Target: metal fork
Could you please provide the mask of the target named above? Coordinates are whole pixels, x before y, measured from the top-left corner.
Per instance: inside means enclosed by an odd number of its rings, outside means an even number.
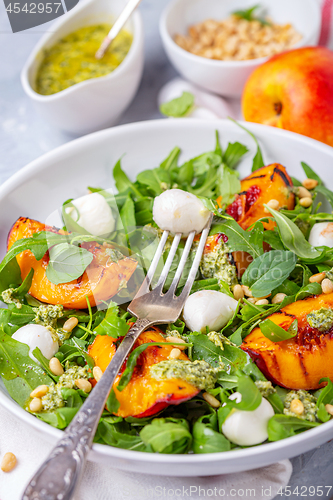
[[[163,288],[182,236],[181,232],[175,235],[170,251],[156,286],[150,292],[150,287],[166,242],[169,235],[169,231],[164,231],[156,252],[144,281],[136,295],[128,307],[128,311],[138,319],[136,321],[122,341],[115,354],[103,375],[81,408],[65,431],[63,436],[29,483],[23,495],[22,500],[68,500],[72,498],[79,481],[102,413],[111,389],[121,367],[131,349],[141,333],[149,327],[155,324],[162,324],[175,322],[180,315],[185,302],[189,295],[196,276],[213,217],[212,214],[202,232],[196,254],[186,282],[180,295],[175,295],[176,290],[190,252],[195,235],[194,231],[189,234],[184,249],[182,256],[169,290],[163,295]]]

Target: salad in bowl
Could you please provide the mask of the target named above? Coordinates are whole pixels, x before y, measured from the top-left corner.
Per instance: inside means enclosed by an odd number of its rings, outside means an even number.
[[[309,164],[301,164],[307,178],[302,183],[289,175],[288,168],[277,163],[265,165],[259,145],[248,176],[240,180],[237,166],[249,149],[237,141],[222,149],[217,133],[215,148],[183,163],[179,162],[180,149],[176,148],[156,168],[139,173],[135,181],[131,181],[118,160],[113,171],[117,194],[103,186],[88,186],[88,193],[76,199],[64,200],[59,227],[21,216],[9,230],[6,254],[0,266],[0,294],[5,307],[0,310],[0,373],[8,393],[22,407],[37,418],[59,429],[65,428],[98,382],[134,320],[127,311],[127,306],[140,286],[164,230],[188,232],[195,229],[198,233],[176,294],[181,292],[196,251],[196,243],[208,215],[213,212],[214,218],[197,277],[180,318],[173,324],[149,328],[141,335],[119,373],[98,426],[95,442],[119,448],[154,453],[178,454],[222,452],[284,439],[329,421],[333,414],[332,358],[333,354],[333,215],[324,210],[325,203],[333,204],[333,195]],[[169,287],[182,252],[181,245],[164,289]],[[170,235],[163,256],[166,261],[172,240]]]

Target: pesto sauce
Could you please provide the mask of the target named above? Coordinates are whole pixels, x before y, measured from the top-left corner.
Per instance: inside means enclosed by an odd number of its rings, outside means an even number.
[[[224,281],[230,286],[238,283],[237,276],[237,271],[235,266],[230,263],[229,257],[230,251],[226,243],[221,239],[211,252],[205,253],[202,258],[200,265],[200,270],[203,277],[207,279],[211,278],[215,278],[219,281]]]
[[[322,332],[328,331],[333,325],[333,310],[328,308],[322,308],[316,311],[313,311],[307,315],[307,320],[309,325],[313,328],[315,328]]]
[[[276,393],[276,389],[275,389],[270,381],[266,381],[258,380],[254,382],[256,386],[263,397],[266,398],[271,395],[275,393]]]
[[[296,391],[294,390],[287,393],[284,403],[285,408],[284,410],[284,414],[290,416],[296,416],[301,419],[310,421],[315,423],[318,409],[316,405],[317,398],[306,390],[300,390]],[[293,399],[299,399],[303,403],[304,407],[304,411],[302,415],[297,414],[293,413],[290,409],[290,405]]]
[[[57,320],[63,316],[63,306],[59,304],[60,305],[42,305],[37,308],[33,308],[35,315],[34,323],[42,325],[54,329],[58,328],[57,327]]]
[[[45,51],[44,57],[37,73],[35,87],[36,92],[43,95],[49,95],[54,94],[83,81],[90,79],[107,75],[117,68],[125,58],[128,53],[132,43],[133,36],[124,30],[121,31],[105,54],[103,58],[99,60],[95,59],[95,54],[105,37],[111,29],[111,25],[107,24],[99,24],[81,28],[63,38],[52,47]]]
[[[216,345],[216,346],[221,348],[221,350],[224,350],[224,344],[225,344],[237,347],[235,346],[237,345],[232,342],[225,336],[222,333],[214,331],[212,331],[207,334],[208,339]]]
[[[6,304],[14,304],[18,310],[22,308],[22,302],[18,299],[13,297],[12,294],[16,289],[14,288],[10,288],[5,290],[1,293],[1,300]]]
[[[46,395],[42,397],[43,411],[51,411],[61,407],[65,406],[65,400],[64,400],[61,392],[63,388],[73,389],[76,388],[75,381],[77,379],[84,379],[88,380],[90,376],[88,370],[88,366],[83,367],[76,365],[71,365],[67,362],[66,366],[66,370],[63,375],[60,376],[59,381],[55,384],[54,382],[50,384],[49,389]]]
[[[181,379],[196,387],[201,390],[209,390],[214,388],[217,378],[217,374],[223,369],[222,365],[218,368],[214,368],[209,364],[202,360],[198,360],[194,361],[174,359],[176,360],[166,360],[156,364],[150,368],[150,375],[157,380],[170,379]]]

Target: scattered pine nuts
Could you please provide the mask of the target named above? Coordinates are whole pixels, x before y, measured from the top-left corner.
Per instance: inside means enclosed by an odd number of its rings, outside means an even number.
[[[282,293],[277,293],[272,299],[272,301],[271,299],[272,304],[278,304],[282,303],[284,299],[286,296],[286,294]]]
[[[270,302],[266,299],[261,299],[257,301],[256,304],[257,305],[268,305],[269,303]]]
[[[307,208],[311,206],[313,202],[312,198],[310,197],[303,197],[305,198],[301,198],[299,202],[302,207]]]
[[[221,404],[214,396],[207,392],[204,392],[202,396],[206,401],[208,403],[214,408],[216,408],[220,407]]]
[[[244,297],[244,291],[241,285],[237,284],[238,285],[235,285],[233,289],[233,293],[235,300],[242,300]]]
[[[333,292],[333,282],[327,278],[325,278],[321,283],[322,291],[324,294],[328,294]]]
[[[325,273],[323,271],[322,273],[318,273],[313,275],[309,278],[309,282],[311,283],[318,282],[316,283],[321,283],[325,277]]]
[[[301,400],[297,399],[293,399],[290,404],[290,411],[298,415],[302,415],[304,411],[304,406]]]
[[[93,370],[93,374],[94,378],[96,381],[97,383],[100,380],[103,374],[103,372],[100,367],[96,366],[94,366]]]
[[[80,389],[84,391],[85,393],[89,393],[91,391],[92,387],[91,383],[88,380],[84,379],[76,379],[75,381],[75,385]]]
[[[65,322],[62,329],[67,332],[71,332],[77,325],[78,323],[78,319],[75,317],[71,317]]]
[[[54,375],[59,376],[63,375],[64,371],[64,370],[59,360],[55,357],[53,357],[49,362],[49,367],[51,371]]]
[[[297,188],[297,194],[299,198],[299,199],[306,198],[310,197],[311,199],[311,193],[305,187],[301,186],[300,186],[298,187]]]
[[[47,385],[40,385],[31,392],[30,395],[31,398],[40,398],[46,395],[49,389]]]
[[[183,339],[175,337],[169,336],[166,339],[167,342],[172,343],[177,343],[175,344],[184,343],[184,344],[186,343]],[[186,346],[181,346],[177,345],[176,347],[181,350],[185,350],[186,348]]]
[[[42,400],[40,398],[36,397],[34,397],[30,403],[29,406],[30,411],[34,413],[39,413],[43,408]]]
[[[242,285],[242,289],[245,295],[245,296],[250,297],[252,297],[252,293],[249,288],[248,286],[244,285]]]
[[[178,359],[181,353],[181,350],[178,348],[173,348],[170,353],[169,355],[169,359]]]
[[[325,408],[328,414],[329,413],[331,415],[333,415],[333,405],[329,404],[327,404],[326,403]]]
[[[272,199],[268,201],[267,204],[268,207],[274,210],[278,210],[279,208],[279,204],[278,200],[274,199]],[[268,209],[265,206],[265,213],[270,213]]]
[[[318,186],[318,182],[317,180],[308,178],[309,179],[305,179],[302,183],[305,188],[309,190],[311,190]]]
[[[258,300],[252,297],[251,297],[247,299],[248,301],[249,302],[253,304],[256,304],[257,301]]]
[[[4,456],[1,463],[1,470],[4,472],[9,472],[14,469],[15,465],[16,467],[17,461],[16,456],[12,453],[11,452],[7,452]]]

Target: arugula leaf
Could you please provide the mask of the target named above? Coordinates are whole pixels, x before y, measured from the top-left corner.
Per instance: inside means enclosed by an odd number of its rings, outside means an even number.
[[[157,418],[152,420],[152,422],[144,427],[140,432],[140,436],[142,440],[146,445],[150,445],[153,451],[158,453],[175,454],[185,453],[189,450],[192,440],[192,436],[189,430],[188,422],[184,419],[164,418]]]
[[[163,168],[159,167],[154,169],[146,170],[139,173],[137,177],[137,181],[141,184],[147,187],[152,196],[157,196],[167,189],[169,189],[171,184],[169,172]]]
[[[232,218],[228,218],[224,223],[215,227],[214,231],[220,232],[225,234],[228,238],[228,246],[231,252],[236,251],[243,251],[248,253],[255,259],[263,253],[262,242],[258,236],[258,232],[255,233],[255,235],[251,235],[251,231],[246,231],[242,229],[236,221]]]
[[[316,422],[312,422],[296,417],[288,416],[286,415],[276,414],[269,420],[268,425],[268,437],[269,441],[276,441],[290,437],[294,435],[299,431],[305,430],[311,428],[317,427],[320,423]]]
[[[0,295],[4,291],[11,287],[16,285],[20,285],[21,281],[22,281],[21,276],[21,271],[16,259],[13,258],[4,266],[0,272]]]
[[[26,305],[22,305],[19,309],[13,304],[9,304],[8,307],[11,313],[10,318],[10,323],[17,326],[22,326],[27,324],[33,321],[36,315],[32,307]]]
[[[14,290],[11,294],[13,298],[21,298],[25,296],[29,291],[30,290],[34,274],[34,270],[32,267],[29,272],[25,278],[20,286]]]
[[[106,407],[109,412],[115,414],[117,413],[120,407],[120,403],[117,398],[115,392],[113,388],[112,388],[110,392],[106,403]]]
[[[128,233],[136,227],[135,208],[134,203],[130,194],[131,193],[129,193],[123,206],[120,211],[120,217],[126,233]]]
[[[56,428],[63,429],[67,427],[73,419],[77,412],[79,408],[77,407],[64,407],[56,409],[52,412],[45,412],[37,413],[35,416],[41,420]]]
[[[77,207],[72,203],[72,198],[63,203],[62,208],[62,218],[67,231],[72,232],[79,234],[91,234],[76,222],[80,217],[79,211]],[[76,216],[76,221],[72,215],[73,212]],[[66,212],[69,208],[74,210]]]
[[[322,403],[324,405],[328,404],[332,404],[333,400],[333,384],[331,380],[327,377],[326,378],[322,378],[319,383],[327,382],[327,385],[323,388],[319,390],[316,394],[318,398],[316,404],[318,408]]]
[[[242,397],[240,402],[236,404],[235,400],[229,400],[227,404],[237,409],[247,411],[253,411],[260,406],[262,399],[261,393],[255,384],[250,377],[245,375],[238,376],[237,392],[241,394]]]
[[[295,301],[303,300],[303,299],[308,297],[312,295],[319,295],[322,293],[322,289],[320,284],[318,283],[308,283],[310,284],[304,286],[296,293],[295,297]]]
[[[282,242],[287,248],[293,252],[302,259],[307,260],[312,260],[321,257],[322,253],[315,249],[305,238],[303,234],[296,224],[293,223],[288,217],[264,204],[264,205],[269,211],[273,216],[277,224]]]
[[[286,330],[273,322],[268,318],[259,324],[259,327],[264,336],[268,339],[274,342],[278,342],[286,340],[292,338],[296,336],[298,331],[298,322],[296,318],[287,330]]]
[[[138,189],[136,187],[130,180],[126,174],[122,169],[121,164],[121,159],[119,159],[115,165],[113,171],[113,176],[115,183],[117,189],[119,193],[123,193],[125,191],[130,190],[133,192],[137,199],[141,199],[142,195]]]
[[[249,151],[247,147],[239,142],[234,142],[236,143],[229,143],[226,150],[223,155],[223,161],[230,169],[234,169],[237,165],[242,157]]]
[[[195,99],[193,94],[189,92],[183,92],[181,96],[170,101],[160,105],[160,112],[166,116],[177,117],[184,117],[192,111],[194,104]]]
[[[171,171],[175,170],[178,166],[178,162],[179,156],[181,151],[179,147],[175,147],[164,161],[161,162],[160,167],[161,168],[167,171]]]
[[[260,4],[259,4],[254,5],[254,6],[244,10],[238,10],[233,12],[233,15],[240,18],[248,21],[252,21],[255,20],[260,22],[261,24],[265,25],[269,25],[271,24],[267,21],[263,19],[259,18],[254,15],[254,13],[260,6]]]
[[[119,308],[115,302],[111,301],[109,304],[105,317],[99,325],[95,328],[94,332],[98,335],[108,335],[116,339],[125,336],[129,330],[129,326],[124,318],[118,316]]]
[[[239,178],[239,173],[233,170],[223,163],[218,170],[218,176],[217,185],[218,193],[222,198],[223,204],[228,205],[234,201],[235,196],[241,189],[241,184]]]
[[[130,429],[129,425],[122,421],[118,422],[110,423],[108,418],[102,418],[99,424],[98,429],[98,434],[102,442],[110,446],[137,451],[148,452],[153,451],[144,444],[141,438],[135,431]]]
[[[247,286],[249,286],[254,297],[261,297],[269,295],[275,288],[282,284],[285,280],[295,268],[297,262],[297,258],[294,252],[277,250],[273,250],[258,257],[249,265],[242,278],[242,283]]]
[[[46,276],[51,282],[57,285],[61,283],[68,283],[80,277],[84,272],[93,259],[93,254],[87,250],[74,245],[70,245],[67,243],[62,243],[52,247],[49,251],[50,260],[46,270]]]
[[[203,423],[200,418],[193,426],[193,442],[192,446],[193,452],[197,454],[210,453],[215,453],[220,452],[229,451],[231,447],[230,443],[226,437],[212,428],[211,424]]]
[[[323,181],[322,180],[313,170],[309,165],[304,162],[301,162],[302,167],[307,177],[318,181],[319,185],[323,185]]]
[[[260,147],[257,139],[254,134],[238,122],[230,117],[228,118],[250,135],[254,140],[256,144],[257,148],[256,154],[253,160],[252,171],[253,172],[261,168],[265,165]]]

